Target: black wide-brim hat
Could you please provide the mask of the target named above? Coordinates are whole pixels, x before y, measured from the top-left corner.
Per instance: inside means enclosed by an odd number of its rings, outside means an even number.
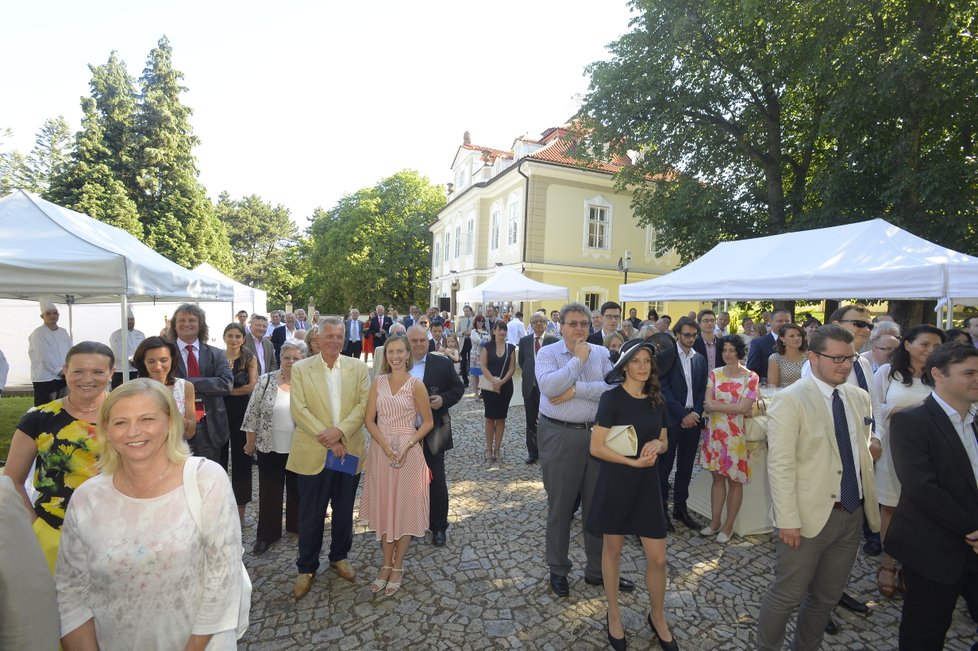
[[[648,350],[654,362],[656,354],[656,350],[655,345],[647,340],[639,339],[633,339],[626,341],[620,350],[620,356],[614,365],[612,370],[607,373],[604,379],[607,384],[620,384],[624,381],[625,373],[625,368],[629,362],[640,349],[644,349]]]

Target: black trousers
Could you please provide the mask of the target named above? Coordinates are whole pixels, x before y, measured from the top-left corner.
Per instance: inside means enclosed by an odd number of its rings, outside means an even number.
[[[34,398],[34,406],[39,406],[46,404],[67,394],[66,387],[66,382],[62,377],[54,380],[42,382],[33,382]]]
[[[462,344],[460,355],[460,377],[465,387],[469,387],[469,377],[470,359],[472,347],[472,340],[468,337],[464,337]]]
[[[232,488],[237,506],[244,506],[252,501],[252,480],[253,474],[252,469],[254,462],[252,458],[244,453],[243,449],[246,442],[246,435],[244,431],[236,430],[231,432],[229,443],[230,447],[231,477]]]
[[[259,494],[257,532],[257,540],[270,544],[282,538],[282,515],[283,495],[285,499],[285,531],[299,533],[299,498],[297,484],[297,476],[294,472],[286,470],[288,454],[271,452],[267,453],[257,452],[259,481]]]
[[[524,392],[524,405],[526,425],[526,445],[529,459],[538,459],[537,429],[539,414],[540,393],[538,387],[534,386],[529,395]]]
[[[122,372],[115,372],[112,377],[111,384],[111,389],[115,389],[122,384],[123,376]],[[129,370],[129,381],[133,380],[137,378],[137,370]]]
[[[346,346],[342,352],[344,356],[359,358],[362,352],[362,340],[360,340],[355,342],[349,341]]]
[[[328,558],[332,563],[346,558],[352,546],[354,500],[361,474],[353,475],[331,470],[325,468],[316,475],[297,475],[297,484],[299,495],[299,532],[297,569],[299,573],[316,573],[320,564],[319,557],[322,550],[325,518],[328,506],[332,505],[330,553]]]
[[[951,624],[954,610],[959,596],[963,594],[970,608],[974,608],[973,604],[978,603],[978,572],[965,572],[955,583],[949,584],[939,583],[903,564],[901,571],[905,579],[907,591],[904,601],[899,631],[899,651],[939,651],[944,648],[946,634]]]
[[[447,481],[445,471],[444,451],[436,455],[430,452],[427,445],[423,445],[423,451],[426,463],[432,474],[431,482],[429,487],[430,499],[429,528],[432,532],[439,531],[445,531],[448,527],[448,507],[449,503]]]
[[[693,428],[671,427],[667,430],[669,448],[666,453],[660,457],[658,462],[661,493],[664,506],[667,502],[669,491],[668,478],[675,460],[676,471],[674,481],[673,508],[675,513],[685,511],[689,492],[692,470],[700,443],[702,430],[701,423],[697,423]]]

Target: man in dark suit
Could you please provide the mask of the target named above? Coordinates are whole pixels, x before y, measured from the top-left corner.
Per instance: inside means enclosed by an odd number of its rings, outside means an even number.
[[[677,339],[678,358],[662,382],[662,391],[667,404],[668,418],[668,451],[659,458],[659,474],[662,498],[665,507],[669,491],[668,479],[675,458],[676,469],[673,500],[673,516],[691,529],[698,531],[700,526],[689,513],[686,506],[693,467],[700,440],[707,376],[707,365],[704,357],[691,348],[699,330],[697,323],[688,317],[681,317],[672,330]],[[667,517],[667,528],[671,528],[672,524]]]
[[[716,326],[716,315],[711,309],[702,309],[697,316],[697,321],[700,329],[700,333],[693,344],[693,349],[706,359],[708,376],[717,367],[726,365],[722,359],[722,346],[717,345]]]
[[[264,337],[268,327],[268,321],[263,315],[253,314],[250,321],[250,334],[246,338],[244,346],[256,356],[259,367],[258,371],[260,375],[277,370],[279,366],[271,340]]]
[[[601,305],[600,313],[601,317],[600,324],[600,328],[592,332],[587,338],[587,342],[599,346],[604,345],[604,340],[619,329],[621,318],[621,306],[617,303],[612,301],[608,301]]]
[[[444,425],[448,427],[448,443],[436,454],[430,450],[431,434],[425,437],[423,450],[426,462],[431,472],[429,528],[432,532],[432,545],[440,547],[446,545],[446,532],[448,525],[448,492],[444,462],[445,452],[453,447],[450,418],[448,410],[460,400],[464,392],[462,383],[450,360],[444,356],[429,353],[429,342],[426,330],[420,326],[413,326],[406,331],[412,354],[412,375],[422,380],[428,392],[434,420],[433,433]]]
[[[778,309],[772,314],[770,331],[763,337],[757,337],[751,341],[747,361],[747,367],[758,374],[759,378],[763,381],[767,380],[768,359],[774,351],[776,341],[781,327],[791,322],[791,312],[785,309]]]
[[[556,342],[558,338],[546,332],[547,326],[547,318],[543,313],[537,312],[530,317],[531,333],[520,339],[518,346],[518,353],[517,360],[522,372],[522,390],[526,419],[526,443],[528,454],[526,464],[536,463],[538,458],[537,429],[539,411],[540,395],[535,373],[535,361],[538,350],[543,346]]]
[[[409,314],[405,316],[402,322],[405,328],[408,328],[412,326],[417,324],[420,317],[420,313],[419,308],[415,305],[409,305]]]
[[[208,329],[204,312],[199,306],[192,304],[182,304],[176,310],[170,322],[168,337],[175,342],[181,353],[175,375],[191,382],[195,388],[197,424],[195,436],[189,442],[195,454],[221,463],[222,449],[227,445],[230,434],[224,398],[231,391],[233,383],[231,368],[224,350],[207,345]],[[223,465],[227,468],[226,459]]]
[[[385,344],[389,329],[393,323],[393,319],[385,314],[385,308],[382,304],[375,307],[376,316],[371,318],[369,324],[369,332],[373,339],[375,350]]]
[[[889,434],[894,466],[903,489],[884,540],[885,551],[901,562],[907,588],[899,632],[899,649],[904,650],[942,650],[958,597],[963,593],[974,618],[978,609],[978,427],[975,422],[975,403],[978,399],[978,350],[966,344],[952,343],[940,346],[928,356],[924,374],[935,390],[920,406],[892,414]]]
[[[349,319],[344,320],[344,343],[342,355],[352,357],[359,358],[362,352],[363,329],[363,323],[359,318],[359,311],[355,308],[350,310]]]

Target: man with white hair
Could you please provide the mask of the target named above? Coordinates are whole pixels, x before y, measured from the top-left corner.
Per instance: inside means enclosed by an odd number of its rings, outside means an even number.
[[[127,314],[127,342],[125,359],[128,359],[129,373],[129,379],[135,379],[137,375],[132,359],[137,346],[145,339],[145,335],[142,331],[134,329],[135,323],[133,311],[129,308]],[[123,357],[122,348],[122,330],[118,329],[110,335],[109,343],[115,357],[116,370],[113,374],[111,385],[113,389],[122,384],[123,376],[121,369]]]
[[[60,314],[52,300],[42,299],[39,304],[43,324],[33,331],[29,337],[28,353],[31,364],[31,378],[34,390],[34,406],[40,406],[58,398],[67,387],[63,371],[67,354],[72,345],[71,338],[67,331],[57,325]]]

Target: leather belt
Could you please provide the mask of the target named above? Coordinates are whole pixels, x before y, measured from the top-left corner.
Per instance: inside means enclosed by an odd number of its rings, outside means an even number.
[[[540,416],[553,424],[572,429],[592,429],[593,423],[588,422],[584,423],[568,422],[560,420],[541,414]]]
[[[839,510],[846,511],[845,507],[843,506],[841,502],[835,502],[833,505],[833,510]],[[864,505],[862,500],[860,500],[860,501],[860,506]]]

